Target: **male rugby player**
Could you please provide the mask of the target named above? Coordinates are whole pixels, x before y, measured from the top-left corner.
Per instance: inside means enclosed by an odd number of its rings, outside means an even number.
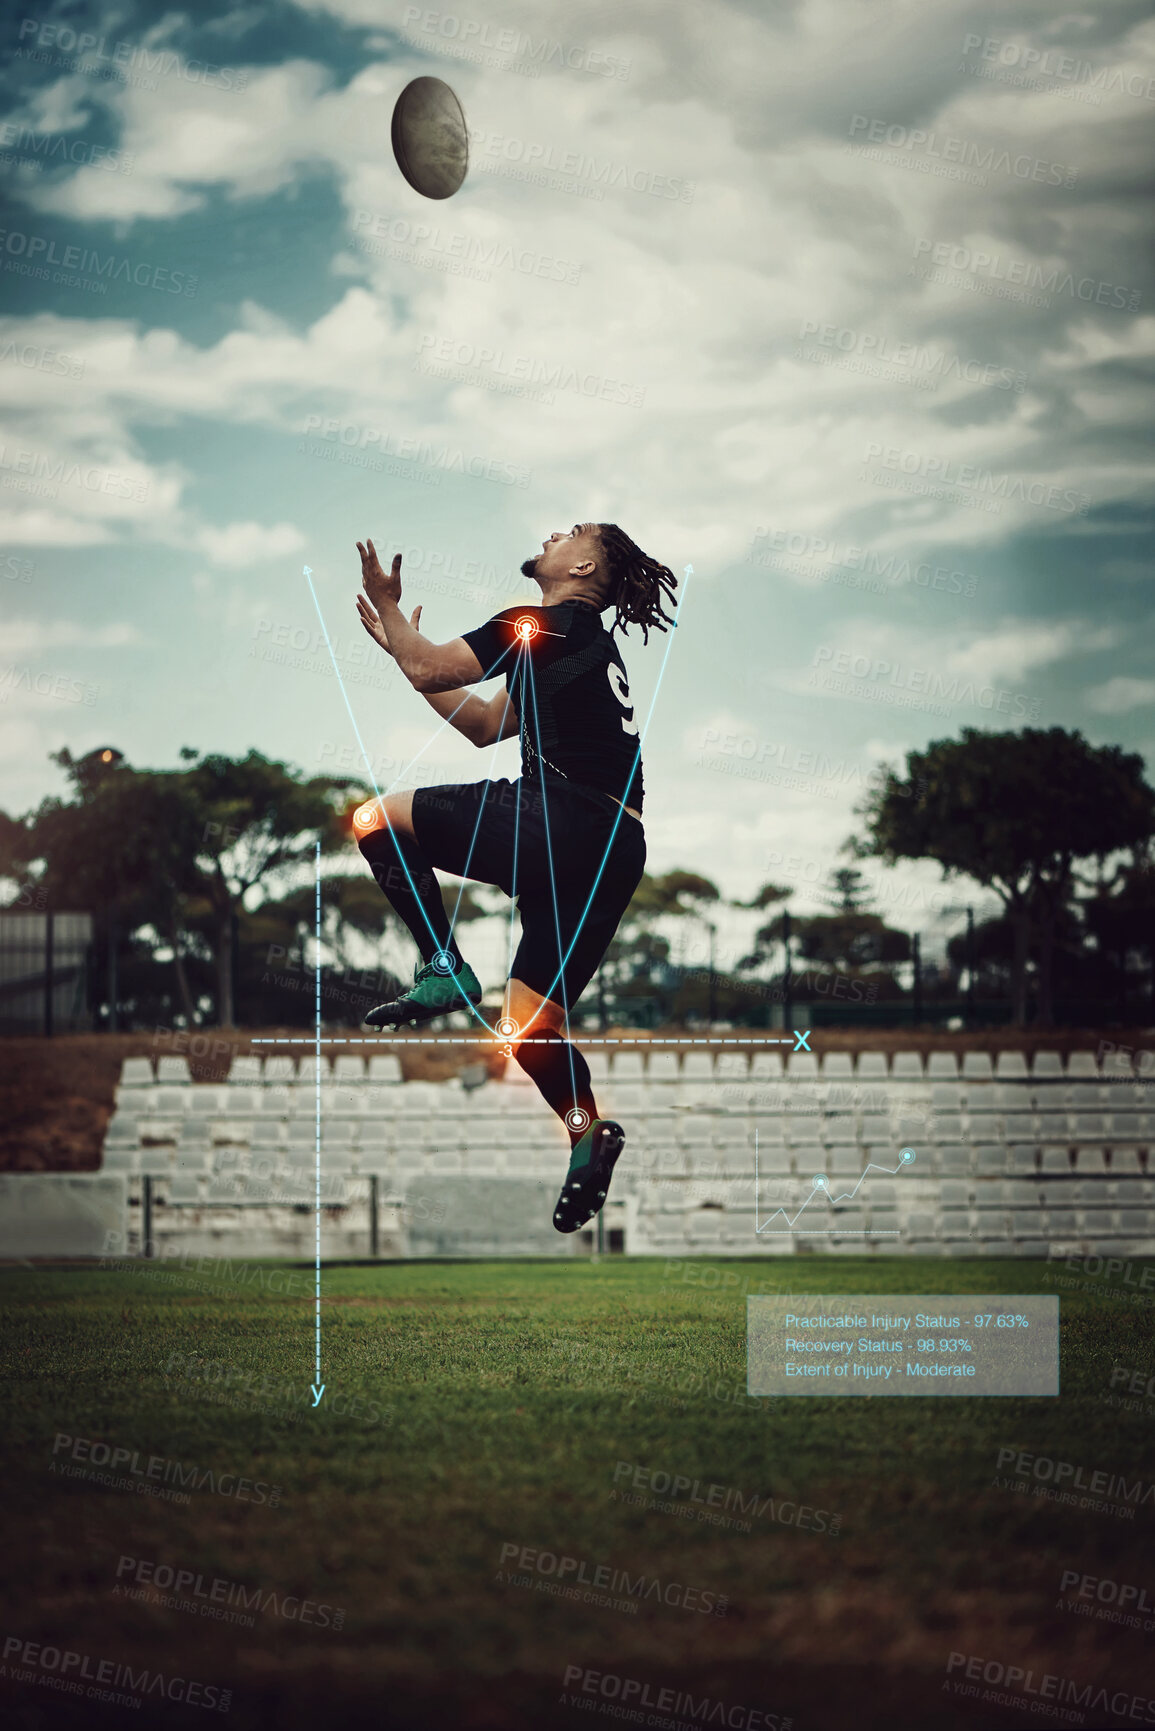
[[[364,592],[357,603],[363,625],[439,715],[479,748],[519,734],[522,777],[425,788],[379,798],[358,809],[354,821],[361,852],[421,952],[412,988],[365,1018],[373,1029],[421,1022],[481,1000],[481,986],[457,945],[433,868],[499,887],[516,900],[523,928],[497,1029],[571,1136],[571,1162],[553,1218],[559,1232],[574,1232],[602,1208],[624,1137],[621,1125],[599,1117],[586,1061],[568,1039],[569,1015],[598,967],[643,873],[646,856],[639,732],[622,660],[600,614],[615,607],[614,630],[634,624],[663,631],[674,621],[661,607],[677,586],[673,571],[646,556],[617,525],[588,523],[552,535],[520,569],[541,587],[543,604],[508,607],[474,630],[439,646],[419,634],[420,606],[407,622],[401,611],[400,554],[385,575],[371,540],[358,544]],[[462,687],[502,676],[506,688],[485,701]]]

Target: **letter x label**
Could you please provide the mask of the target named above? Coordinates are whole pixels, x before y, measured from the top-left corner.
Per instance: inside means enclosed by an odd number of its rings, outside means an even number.
[[[800,1031],[798,1030],[793,1030],[795,1038],[794,1052],[803,1051],[811,1052],[808,1042],[811,1030]]]

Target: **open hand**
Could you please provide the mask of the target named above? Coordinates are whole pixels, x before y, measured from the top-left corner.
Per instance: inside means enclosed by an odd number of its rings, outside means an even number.
[[[393,655],[380,618],[363,594],[357,597],[357,605],[361,622],[368,633],[388,654]],[[412,628],[419,631],[419,622],[422,606],[418,604],[409,621]]]
[[[401,569],[402,555],[394,555],[390,574],[386,575],[382,569],[372,539],[368,539],[366,544],[356,543],[361,558],[362,570],[362,584],[370,602],[379,610],[387,604],[399,604],[401,593]]]

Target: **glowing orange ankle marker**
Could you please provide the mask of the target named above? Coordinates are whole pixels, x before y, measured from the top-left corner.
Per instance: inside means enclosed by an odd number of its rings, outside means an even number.
[[[496,1031],[502,1040],[508,1041],[516,1038],[520,1031],[518,1023],[509,1017],[504,1017],[496,1023]]]
[[[580,1107],[575,1107],[565,1115],[565,1124],[571,1131],[580,1132],[586,1130],[589,1126],[591,1120],[588,1113]]]
[[[539,631],[538,621],[528,616],[524,616],[515,621],[515,632],[521,642],[528,643]]]
[[[385,818],[383,808],[377,799],[360,806],[354,813],[353,824],[356,831],[361,834],[367,834],[385,824]]]

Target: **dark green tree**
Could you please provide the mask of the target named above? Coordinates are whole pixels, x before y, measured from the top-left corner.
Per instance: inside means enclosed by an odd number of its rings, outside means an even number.
[[[849,914],[861,912],[868,907],[870,898],[869,891],[861,871],[853,867],[842,867],[834,870],[824,894],[825,901],[840,913]]]
[[[250,893],[260,885],[265,899],[313,863],[318,842],[323,854],[346,847],[350,836],[343,816],[350,779],[321,776],[302,778],[297,771],[252,749],[241,759],[213,753],[204,757],[186,747],[181,754],[189,766],[179,777],[181,795],[187,798],[200,830],[193,855],[199,889],[208,908],[203,916],[213,950],[217,979],[217,1020],[227,1027],[235,1020],[233,967],[234,929]]]
[[[1015,932],[1012,972],[1013,1017],[1018,1024],[1026,1022],[1027,966],[1033,935],[1038,945],[1038,1020],[1045,1027],[1053,1022],[1053,956],[1060,911],[1071,902],[1079,861],[1102,860],[1121,850],[1143,846],[1155,824],[1155,794],[1144,780],[1142,757],[1115,746],[1092,747],[1079,732],[1056,728],[997,734],[966,728],[959,740],[941,740],[908,754],[906,777],[889,770],[858,811],[865,820],[865,835],[851,844],[858,857],[878,856],[890,865],[901,859],[933,859],[947,878],[963,874],[998,895]]]
[[[178,1003],[190,1023],[196,1019],[196,1006],[186,973],[189,956],[212,957],[217,1020],[226,1025],[234,1021],[233,980],[234,933],[246,912],[246,896],[268,901],[311,865],[318,840],[326,853],[348,846],[348,828],[342,817],[348,778],[304,777],[284,764],[251,751],[243,758],[205,757],[185,747],[178,770],[136,770],[116,754],[91,753],[77,760],[65,749],[54,756],[71,782],[72,798],[49,797],[23,820],[8,819],[0,828],[3,868],[21,884],[43,890],[49,907],[89,909],[114,923],[126,936],[150,927],[172,951]]]

